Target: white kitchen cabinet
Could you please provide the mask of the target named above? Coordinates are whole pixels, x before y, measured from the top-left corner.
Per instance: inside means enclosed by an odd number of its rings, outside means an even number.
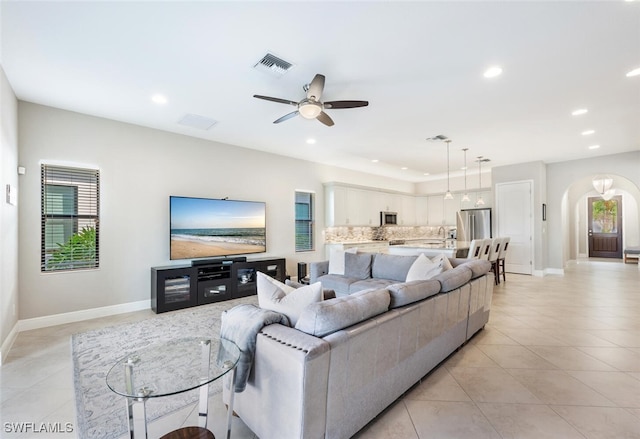
[[[372,191],[356,188],[347,188],[347,208],[349,224],[351,225],[368,226],[379,226],[379,214],[378,201],[379,199],[376,193]]]
[[[424,196],[416,196],[415,199],[415,211],[416,225],[428,225],[428,197]]]
[[[379,226],[379,215],[381,202],[379,192],[360,188],[336,185],[333,185],[325,187],[326,213],[326,226]]]
[[[326,204],[325,208],[326,216],[326,225],[329,226],[348,225],[349,224],[347,188],[342,186],[334,186],[325,188],[325,196]]]
[[[432,195],[427,197],[428,209],[428,225],[433,226],[439,226],[443,225],[444,217],[444,196],[440,194],[438,195]]]
[[[398,221],[399,225],[407,226],[411,226],[416,225],[416,210],[415,197],[412,195],[400,195],[401,203],[401,208],[398,212]]]
[[[445,200],[443,196],[444,213],[443,218],[443,224],[450,226],[456,226],[456,213],[460,210],[461,206],[461,202],[462,194],[458,193],[453,193],[453,199],[449,200]]]

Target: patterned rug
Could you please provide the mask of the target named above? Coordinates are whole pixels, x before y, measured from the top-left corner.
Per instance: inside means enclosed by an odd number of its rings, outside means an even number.
[[[201,337],[214,338],[220,335],[220,316],[223,311],[243,303],[257,304],[257,295],[244,298],[237,299],[161,314],[138,322],[118,325],[72,335],[71,339],[77,418],[78,437],[108,439],[116,438],[128,432],[124,398],[112,392],[106,385],[106,374],[117,360],[133,352],[155,344],[183,337]],[[196,402],[199,394],[196,390],[166,397],[148,399],[146,405],[147,418],[149,422]],[[209,384],[210,394],[221,393],[221,380]]]

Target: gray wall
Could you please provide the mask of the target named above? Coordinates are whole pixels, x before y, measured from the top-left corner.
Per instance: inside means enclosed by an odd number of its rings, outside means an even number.
[[[287,257],[287,271],[295,276],[297,262],[324,259],[322,228],[324,215],[323,181],[336,181],[408,192],[413,192],[414,184],[266,153],[61,110],[25,102],[19,102],[20,165],[27,167],[27,174],[21,178],[19,254],[19,318],[23,319],[148,300],[150,296],[150,267],[169,264],[169,195],[265,201],[267,205],[267,253],[259,256]],[[101,171],[101,218],[100,269],[67,273],[41,273],[39,268],[40,252],[40,188],[39,165],[43,162],[97,166]],[[294,193],[296,189],[316,191],[316,252],[298,253],[294,252]]]
[[[8,347],[4,345],[8,338],[18,319],[18,206],[6,203],[4,192],[8,183],[17,191],[19,179],[17,174],[18,152],[18,136],[17,101],[12,89],[8,82],[3,69],[0,66],[0,182],[2,186],[2,198],[0,202],[0,360]]]

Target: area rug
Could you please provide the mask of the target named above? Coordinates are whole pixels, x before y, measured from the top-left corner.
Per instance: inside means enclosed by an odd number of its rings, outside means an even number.
[[[128,432],[125,398],[112,392],[106,385],[106,376],[109,370],[117,360],[133,352],[155,344],[183,337],[201,337],[214,338],[220,335],[220,316],[223,311],[243,303],[257,304],[257,296],[251,296],[158,315],[138,322],[117,325],[72,335],[71,342],[77,417],[77,433],[80,438],[91,438],[110,439],[119,437]],[[149,422],[197,402],[199,393],[195,390],[167,397],[151,398],[146,402],[147,422]],[[209,385],[210,395],[220,393],[222,389],[220,379]]]

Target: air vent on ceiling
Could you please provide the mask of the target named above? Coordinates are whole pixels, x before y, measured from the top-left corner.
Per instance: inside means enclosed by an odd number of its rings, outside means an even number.
[[[267,53],[263,58],[254,65],[256,69],[275,76],[280,77],[289,71],[294,65],[270,53]]]
[[[177,123],[181,125],[199,129],[203,130],[207,130],[216,124],[217,122],[216,120],[203,116],[192,114],[187,114]]]

